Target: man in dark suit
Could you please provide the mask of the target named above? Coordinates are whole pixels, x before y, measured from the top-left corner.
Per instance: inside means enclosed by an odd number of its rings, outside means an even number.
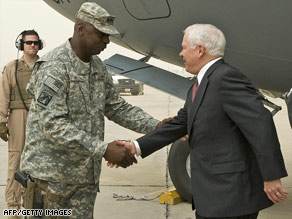
[[[140,155],[144,158],[155,151],[187,134],[189,135],[191,167],[191,178],[193,198],[193,209],[196,209],[196,218],[201,219],[210,218],[255,219],[259,211],[270,206],[274,203],[279,203],[287,198],[288,192],[282,187],[280,179],[287,175],[272,115],[263,105],[257,91],[246,76],[233,67],[224,62],[223,57],[226,42],[223,33],[213,25],[205,24],[194,24],[186,29],[182,44],[182,50],[180,55],[184,60],[186,71],[198,76],[194,87],[190,89],[186,102],[175,118],[161,127],[133,142],[124,143],[127,148],[131,149],[131,153]]]

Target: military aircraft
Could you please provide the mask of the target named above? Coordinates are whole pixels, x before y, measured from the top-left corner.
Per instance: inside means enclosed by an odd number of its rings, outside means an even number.
[[[247,0],[243,1],[227,0],[121,0],[92,0],[103,7],[111,14],[116,16],[114,25],[122,35],[118,37],[112,37],[111,41],[117,44],[130,49],[144,56],[141,60],[135,60],[117,53],[106,61],[107,67],[111,71],[125,75],[162,90],[185,100],[187,91],[194,81],[177,75],[145,63],[152,57],[183,67],[183,62],[179,56],[183,34],[182,31],[188,26],[195,23],[212,23],[223,31],[227,40],[227,45],[224,57],[225,61],[235,66],[248,76],[263,95],[263,103],[273,108],[273,115],[281,108],[264,97],[266,95],[276,98],[286,98],[290,122],[292,121],[292,28],[290,28],[292,20],[292,1],[284,0],[280,2],[272,0]],[[177,141],[172,145],[169,155],[169,169],[172,180],[177,190],[184,199],[191,202],[191,193],[189,155],[189,147],[187,142]],[[73,21],[80,6],[86,0],[44,0],[47,4],[66,17]]]

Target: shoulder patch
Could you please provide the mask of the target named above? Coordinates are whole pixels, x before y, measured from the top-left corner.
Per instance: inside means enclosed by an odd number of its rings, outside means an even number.
[[[48,92],[47,92],[43,90],[37,99],[37,103],[38,102],[42,105],[46,107],[47,105],[48,107],[48,105],[52,99],[53,95]]]
[[[44,84],[57,93],[59,91],[63,84],[57,80],[50,76],[48,76],[44,82]]]

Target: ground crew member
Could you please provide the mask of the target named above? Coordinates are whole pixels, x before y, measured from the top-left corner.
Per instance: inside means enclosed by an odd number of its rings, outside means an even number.
[[[19,183],[14,180],[14,172],[19,169],[20,156],[24,146],[25,136],[25,128],[28,111],[31,101],[28,96],[25,89],[30,78],[35,61],[39,58],[37,54],[42,47],[42,43],[37,32],[33,30],[25,30],[16,38],[16,45],[17,49],[23,51],[23,56],[19,59],[9,62],[4,68],[2,75],[0,86],[0,136],[4,141],[8,142],[8,172],[7,185],[5,195],[7,206],[12,209],[19,209],[21,206],[21,188]]]

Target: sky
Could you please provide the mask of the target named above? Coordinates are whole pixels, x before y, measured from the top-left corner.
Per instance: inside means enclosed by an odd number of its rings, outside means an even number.
[[[57,12],[49,6],[42,0],[0,0],[0,71],[2,72],[3,67],[9,62],[17,58],[17,50],[15,46],[15,41],[18,35],[24,30],[33,29],[37,31],[41,39],[45,42],[45,47],[37,53],[41,56],[49,51],[65,42],[68,38],[72,36],[73,32],[74,23]],[[129,50],[121,47],[111,42],[107,47],[107,49],[98,56],[103,60],[113,55],[117,52],[130,57],[140,59],[140,55]],[[183,72],[182,68],[177,67],[154,59],[150,59],[149,63],[174,72]],[[21,51],[18,56],[21,57],[22,53]]]
[[[18,35],[24,30],[33,29],[37,31],[39,35],[44,41],[46,45],[38,54],[41,55],[58,46],[73,34],[73,22],[64,17],[56,12],[43,1],[41,0],[0,0],[0,68],[7,64],[10,61],[17,58],[17,50],[15,46],[15,41]],[[22,52],[18,55],[21,56]]]

